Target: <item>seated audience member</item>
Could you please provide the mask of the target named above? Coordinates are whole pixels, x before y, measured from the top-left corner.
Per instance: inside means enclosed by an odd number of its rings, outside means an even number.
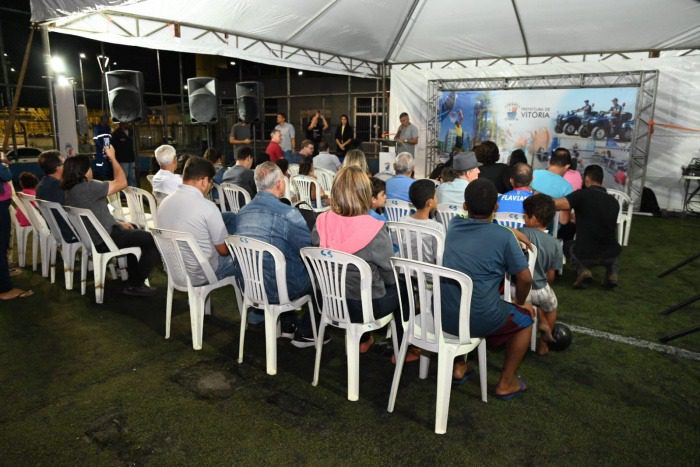
[[[439,183],[448,183],[454,181],[456,177],[456,174],[452,166],[448,166],[450,167],[443,167],[437,180],[441,182]]]
[[[206,198],[216,172],[214,165],[209,160],[198,157],[191,157],[186,163],[183,174],[183,184],[172,194],[164,199],[157,211],[158,225],[161,228],[191,233],[194,237],[203,254],[207,257],[218,279],[234,275],[234,262],[224,241],[228,233],[234,233],[235,225],[235,215],[231,213],[222,213],[214,203]],[[226,215],[230,216],[226,224],[224,219]]]
[[[236,164],[226,170],[222,178],[222,182],[227,183],[232,183],[245,189],[250,195],[251,199],[256,196],[257,191],[254,178],[254,173],[251,168],[253,164],[253,155],[250,147],[244,146],[237,151],[236,158]]]
[[[22,193],[31,196],[36,196],[36,188],[40,180],[32,173],[28,172],[22,172],[19,176],[19,182]],[[16,210],[16,217],[20,225],[24,227],[30,226],[31,224],[23,211],[18,208]],[[32,204],[37,205],[33,201]]]
[[[301,164],[303,160],[314,157],[315,146],[313,140],[306,139],[301,142],[301,144],[299,152],[294,154],[290,155],[289,163],[294,163]]]
[[[577,159],[572,158],[570,167],[564,174],[563,176],[566,181],[570,183],[574,191],[579,190],[583,187],[583,179],[581,173],[577,169],[578,163]]]
[[[509,177],[510,175],[508,165],[498,162],[500,155],[498,146],[493,141],[486,141],[473,148],[477,159],[481,164],[479,178],[486,178],[492,181],[496,187],[499,193],[504,193],[510,190]]]
[[[38,163],[45,175],[44,175],[36,188],[36,197],[39,199],[57,203],[63,205],[65,200],[65,193],[61,186],[63,174],[63,158],[59,151],[49,150],[41,153],[38,159]],[[78,240],[74,235],[71,229],[62,216],[57,215],[56,220],[65,241],[72,243]]]
[[[342,167],[336,176],[331,193],[331,209],[319,215],[312,236],[312,243],[321,247],[339,250],[360,257],[368,263],[372,271],[372,288],[371,292],[374,316],[378,318],[394,313],[395,319],[400,320],[398,294],[390,259],[393,254],[393,247],[389,231],[384,222],[375,219],[367,214],[371,205],[371,185],[369,177],[358,167]],[[360,296],[359,272],[350,267],[347,272],[348,311],[352,322],[363,322],[363,317]],[[367,352],[374,342],[370,332],[361,337],[360,353]],[[404,331],[399,324],[397,331],[399,342]]]
[[[208,148],[204,153],[202,157],[207,160],[211,162],[215,167],[216,173],[213,180],[214,183],[219,184],[222,182],[223,175],[227,170],[229,168],[224,165],[223,154],[214,148]]]
[[[537,194],[524,199],[524,209],[525,227],[520,229],[537,249],[537,256],[530,296],[530,303],[538,308],[539,328],[542,332],[537,349],[538,354],[543,355],[549,351],[548,342],[551,342],[551,331],[556,323],[558,300],[551,285],[556,277],[556,271],[562,266],[563,256],[561,246],[556,238],[546,232],[547,226],[552,222],[555,212],[554,201],[549,196],[542,194]]]
[[[337,156],[329,152],[329,145],[325,141],[321,141],[318,146],[319,151],[318,155],[314,157],[314,166],[318,168],[322,168],[331,171],[335,173],[340,168],[342,164]]]
[[[194,155],[186,153],[184,154],[178,155],[176,158],[176,167],[174,173],[179,176],[181,177],[184,171],[184,167],[188,159]]]
[[[510,153],[508,165],[511,166],[511,167],[519,163],[522,163],[527,164],[528,162],[525,153],[522,149],[515,149]]]
[[[470,336],[486,338],[490,347],[506,346],[505,359],[500,378],[495,388],[495,396],[500,399],[511,399],[522,394],[527,388],[526,383],[517,376],[517,370],[529,346],[532,322],[532,308],[525,304],[532,280],[527,261],[516,238],[510,230],[490,221],[497,205],[497,191],[493,183],[486,179],[477,179],[469,184],[465,190],[464,207],[470,217],[458,216],[452,219],[447,234],[442,266],[466,273],[474,281],[470,317]],[[459,293],[456,285],[446,282],[442,288],[443,330],[456,336],[459,331],[458,327]],[[515,275],[516,281],[515,303],[502,301],[499,289],[505,273]],[[473,374],[462,358],[455,360],[453,375],[454,381],[460,383]]]
[[[531,186],[534,191],[545,194],[553,198],[564,197],[573,191],[571,184],[564,179],[563,176],[569,168],[571,164],[571,157],[568,149],[559,147],[555,150],[550,159],[548,168],[535,170],[533,174],[533,179]]]
[[[314,164],[315,158],[308,157],[310,158],[304,158],[299,165],[299,175],[307,176],[316,180],[311,184],[310,195],[311,199],[314,203],[316,200],[316,186],[317,184],[321,195],[322,204],[327,205],[327,200],[328,196],[318,182],[316,178],[314,168]]]
[[[480,164],[477,160],[473,152],[459,153],[454,157],[452,169],[453,169],[455,176],[454,180],[443,183],[438,187],[437,192],[438,203],[450,203],[460,205],[464,203],[464,192],[469,183],[475,180],[479,177],[480,169]]]
[[[570,249],[572,264],[576,267],[577,277],[573,288],[585,288],[589,286],[593,278],[590,268],[594,266],[601,265],[606,268],[606,276],[602,285],[607,288],[615,288],[618,282],[619,256],[621,252],[621,247],[617,241],[616,229],[619,205],[616,199],[607,193],[606,189],[602,186],[604,174],[603,169],[598,165],[588,165],[584,172],[584,189],[578,190],[564,197],[555,200],[556,208],[564,210],[573,209],[576,215],[576,237]]]
[[[118,248],[135,247],[140,247],[141,255],[138,261],[134,255],[127,255],[128,273],[127,285],[123,290],[124,294],[134,296],[150,296],[157,290],[144,284],[152,269],[162,261],[150,233],[137,229],[131,224],[114,219],[108,208],[107,196],[116,193],[127,187],[127,181],[126,176],[115,156],[114,150],[112,146],[105,148],[105,157],[112,167],[115,179],[108,182],[93,180],[90,157],[81,155],[74,156],[65,160],[62,186],[65,191],[65,204],[69,206],[91,210],[100,223],[110,235]]]
[[[369,211],[369,215],[378,220],[383,222],[387,222],[387,218],[383,213],[379,213],[379,211],[384,209],[386,200],[385,187],[386,185],[384,181],[376,177],[372,177],[371,180],[372,191],[371,204],[371,208]]]
[[[498,199],[498,212],[515,213],[523,213],[523,201],[527,198],[534,195],[529,186],[532,180],[532,169],[528,164],[519,163],[510,167],[510,183],[513,188],[512,190],[500,195]]]
[[[299,210],[280,201],[285,193],[286,179],[277,165],[271,162],[265,162],[256,167],[254,176],[257,189],[256,197],[241,209],[236,218],[236,234],[253,238],[269,243],[280,249],[286,258],[286,274],[288,295],[291,301],[311,292],[311,282],[299,252],[301,248],[311,245],[310,231]],[[265,256],[264,261],[264,279],[268,298],[271,303],[279,303],[275,272],[271,257]],[[315,346],[307,312],[303,320],[299,322],[292,341],[293,345],[300,348]],[[289,313],[282,314],[284,331],[290,327]],[[252,324],[261,321],[260,315],[253,312],[248,314]]]
[[[182,183],[182,177],[175,173],[178,165],[178,161],[176,157],[176,151],[174,147],[170,145],[162,145],[155,149],[155,157],[160,168],[158,172],[153,176],[152,183],[152,191],[167,194],[173,193]]]
[[[366,157],[363,151],[359,149],[354,149],[349,151],[348,151],[342,165],[342,167],[356,166],[361,168],[363,172],[369,175],[369,170],[367,162]]]
[[[394,162],[394,168],[396,175],[390,178],[386,182],[386,195],[387,199],[396,199],[409,201],[409,188],[415,181],[413,177],[414,171],[414,159],[410,152],[402,152],[397,155]]]
[[[279,167],[283,174],[288,180],[290,176],[290,175],[288,171],[290,162],[286,159],[281,159],[277,161],[275,161],[275,164]]]
[[[442,224],[430,218],[431,213],[437,208],[436,188],[434,182],[429,179],[422,179],[414,182],[411,186],[409,193],[410,200],[417,211],[413,214],[401,218],[399,222],[404,222],[432,228],[440,232],[444,235],[446,230]],[[424,238],[422,252],[423,250],[423,261],[431,263],[436,263],[434,241],[429,238]],[[413,258],[418,259],[417,251],[417,247],[414,242],[413,249]]]
[[[279,159],[284,158],[284,152],[281,145],[282,137],[280,130],[274,129],[270,134],[270,142],[265,150],[265,154],[269,157],[269,161],[273,162]]]

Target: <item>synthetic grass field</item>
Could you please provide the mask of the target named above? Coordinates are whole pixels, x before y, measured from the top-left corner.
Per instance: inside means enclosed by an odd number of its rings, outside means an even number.
[[[394,368],[381,344],[361,358],[359,402],[346,400],[346,368],[342,333],[332,332],[333,341],[324,348],[319,387],[312,387],[314,349],[295,349],[284,339],[278,340],[278,375],[266,376],[263,328],[248,329],[244,364],[237,365],[239,318],[231,288],[214,294],[214,316],[205,318],[203,351],[192,351],[186,295],[176,294],[171,340],[164,340],[165,276],[161,271],[152,282],[161,292],[148,300],[121,296],[119,283],[108,281],[104,305],[94,305],[94,291],[88,283],[88,295],[65,291],[61,272],[55,285],[27,270],[14,281],[19,286],[35,290],[33,298],[0,303],[0,465],[335,465],[697,465],[700,454],[700,362],[577,333],[569,350],[540,357],[529,353],[519,373],[529,382],[529,391],[519,400],[481,402],[476,379],[452,390],[447,435],[434,435],[435,360],[428,380],[419,381],[417,363],[405,366],[394,414],[385,412]],[[659,311],[698,292],[699,260],[660,280],[655,275],[700,250],[700,219],[662,219],[634,216],[629,246],[623,252],[619,288],[609,292],[597,284],[585,291],[572,290],[573,272],[567,268],[555,287],[560,303],[560,320],[567,323],[658,343],[659,337],[700,323],[700,302],[665,317]],[[489,390],[497,380],[503,353],[488,352]],[[670,342],[676,347],[700,353],[700,333]],[[217,389],[206,398],[193,391],[208,381]]]

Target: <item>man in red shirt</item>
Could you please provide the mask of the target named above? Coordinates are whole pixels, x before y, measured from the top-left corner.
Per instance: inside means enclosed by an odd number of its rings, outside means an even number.
[[[280,130],[273,130],[270,135],[271,140],[265,151],[265,152],[269,157],[270,161],[274,162],[280,159],[284,158],[284,152],[280,144],[282,136]]]

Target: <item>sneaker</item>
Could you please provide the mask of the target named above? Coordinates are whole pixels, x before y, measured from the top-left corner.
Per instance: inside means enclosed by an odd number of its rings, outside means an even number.
[[[249,325],[256,326],[264,322],[265,317],[264,316],[264,311],[251,307],[248,308],[247,322]]]
[[[140,297],[146,297],[155,295],[157,292],[157,288],[151,287],[144,285],[140,285],[138,286],[127,286],[121,291],[124,295]]]
[[[297,329],[294,337],[291,342],[294,347],[301,348],[306,348],[315,346],[315,339],[311,336],[305,336]],[[324,340],[323,345],[327,344],[331,339],[328,335],[324,336]]]
[[[618,278],[617,274],[609,274],[603,282],[603,287],[607,289],[612,289],[618,286]]]
[[[573,288],[578,289],[585,289],[591,284],[593,279],[591,271],[586,269],[578,275],[576,280],[573,285]]]

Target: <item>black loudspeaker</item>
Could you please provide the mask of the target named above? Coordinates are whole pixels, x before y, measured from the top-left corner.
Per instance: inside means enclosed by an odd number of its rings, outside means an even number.
[[[128,123],[143,120],[145,117],[145,106],[143,100],[144,80],[142,72],[138,71],[122,70],[106,72],[106,81],[110,111],[113,120]]]
[[[217,86],[215,78],[206,77],[188,78],[187,83],[189,103],[189,109],[192,122],[205,124],[210,123],[216,123],[218,119],[218,109]]]
[[[260,119],[263,114],[264,107],[263,102],[264,90],[263,83],[251,81],[249,82],[242,82],[236,83],[236,92],[238,112],[239,118],[245,122],[249,123]]]

